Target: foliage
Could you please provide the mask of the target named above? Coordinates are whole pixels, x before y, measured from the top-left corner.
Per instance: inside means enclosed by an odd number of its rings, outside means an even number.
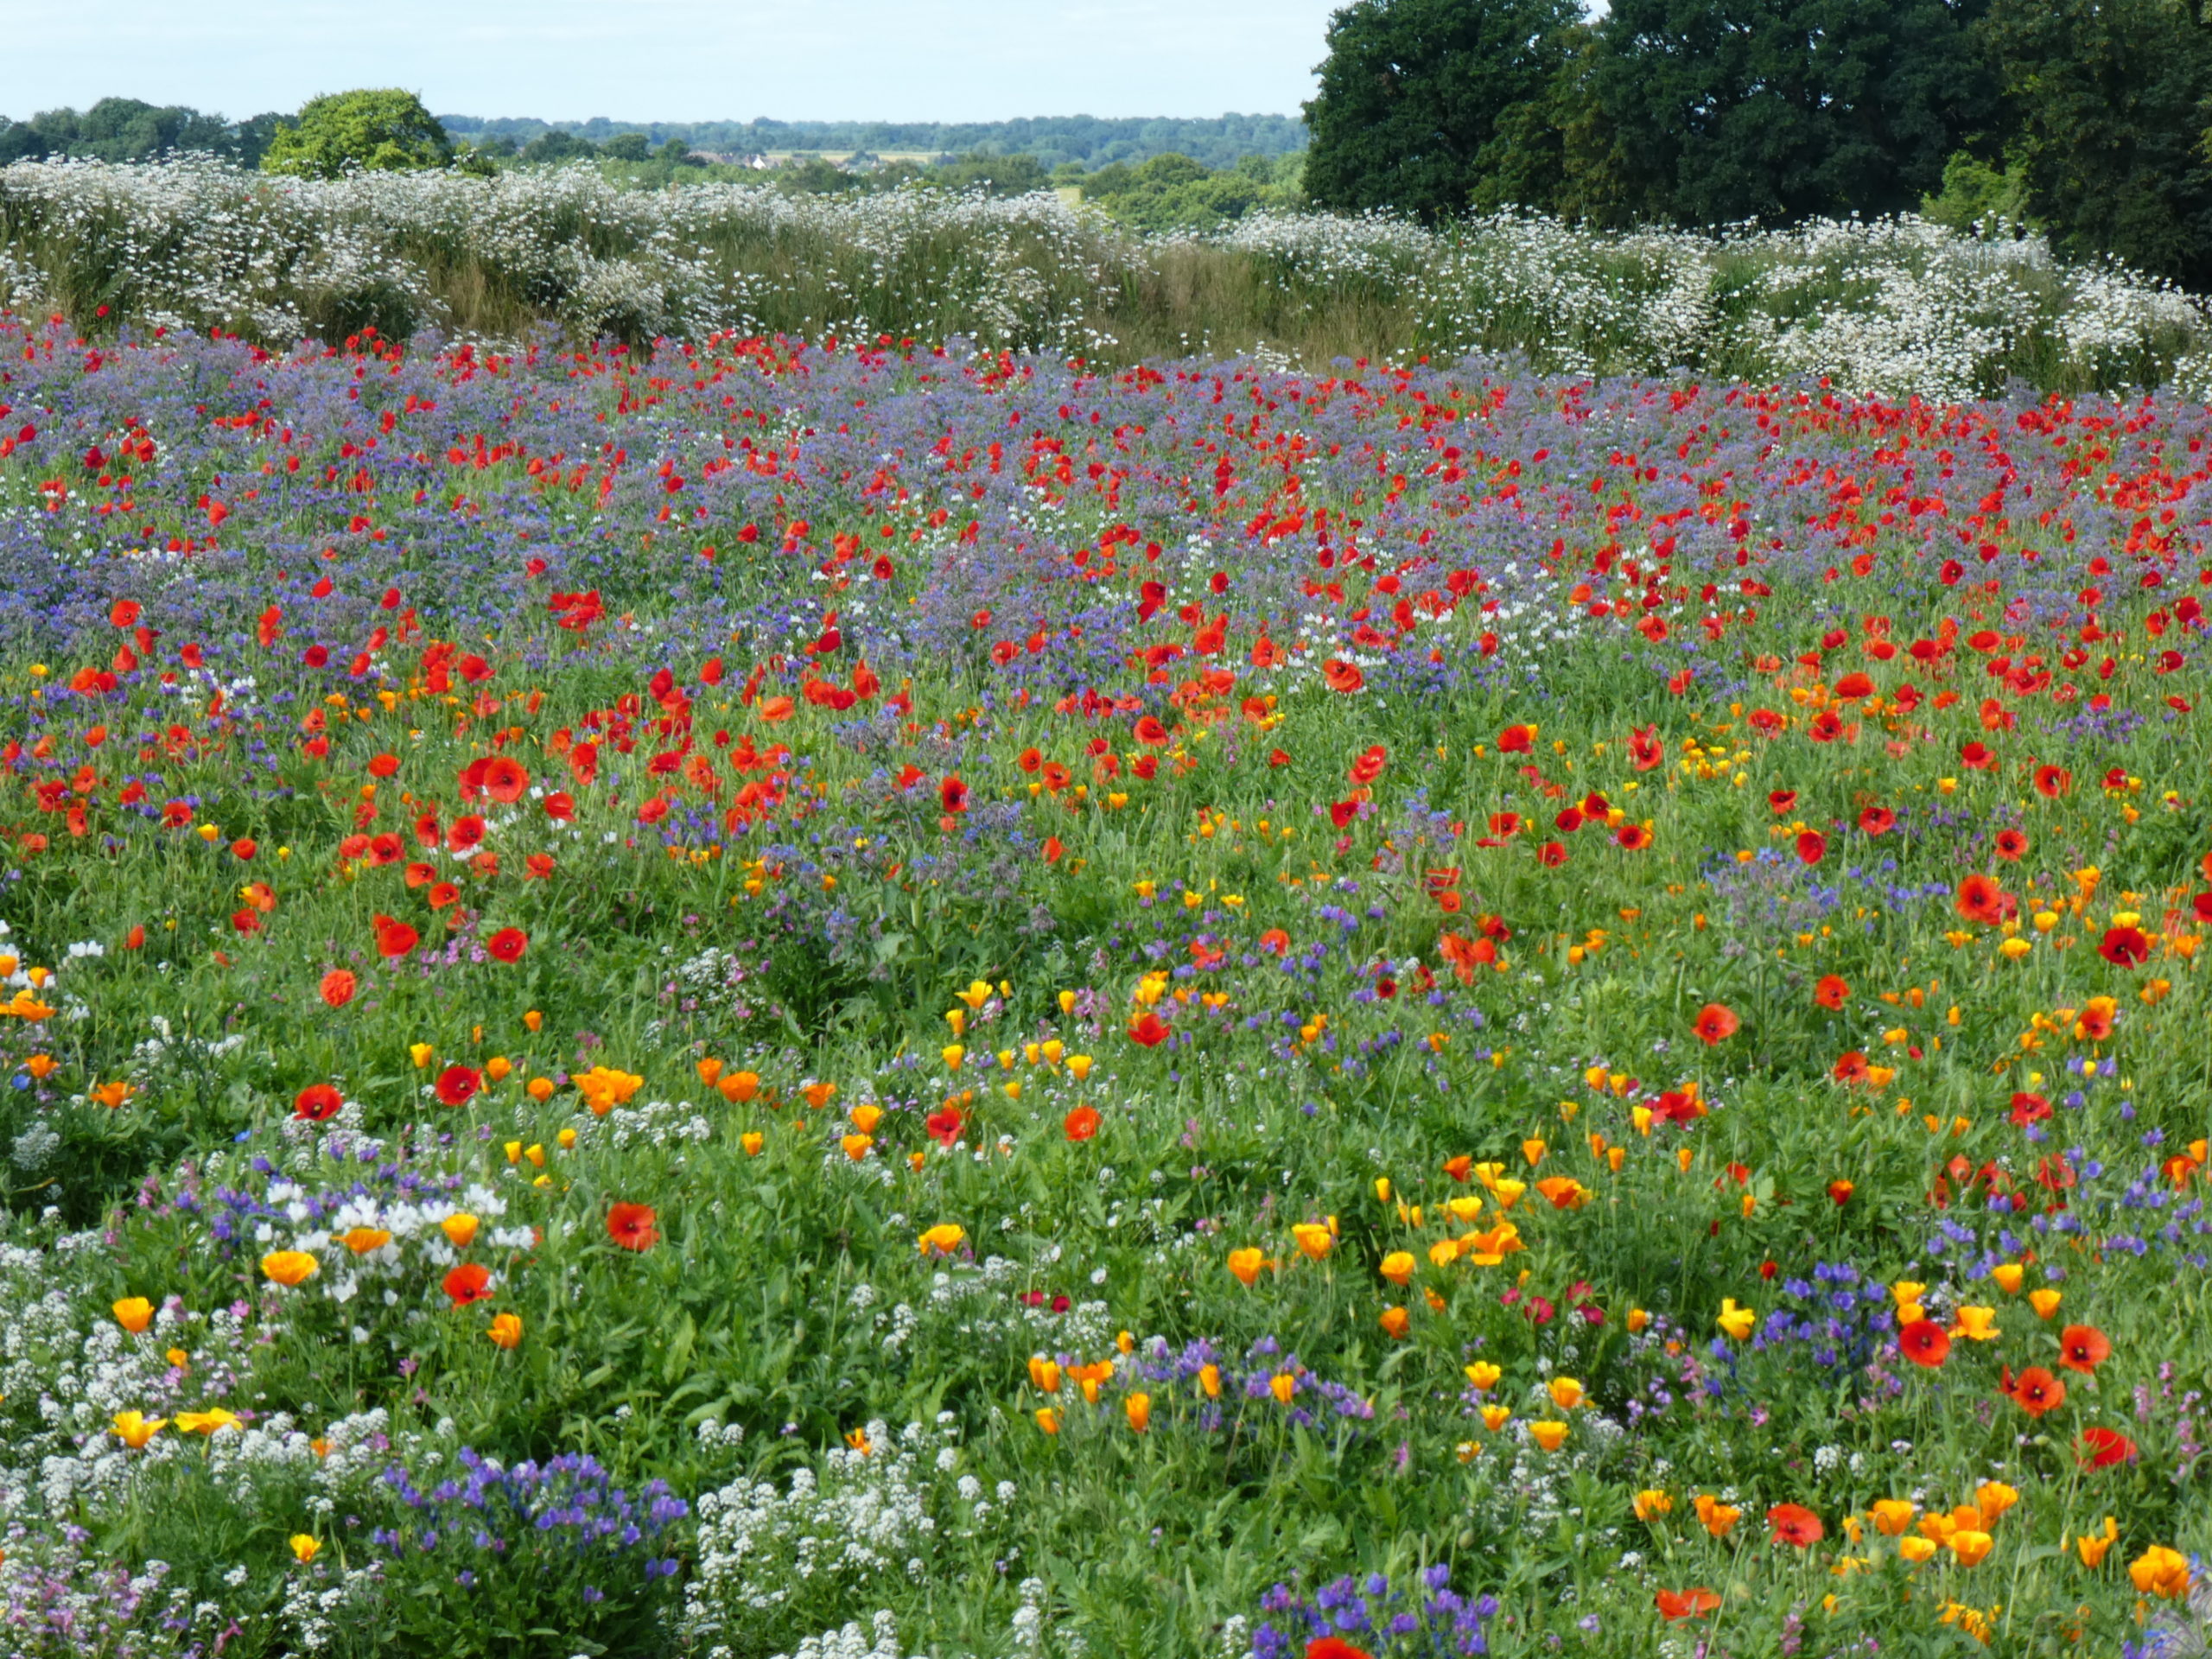
[[[1993,232],[2001,227],[2040,228],[2029,214],[2024,181],[2002,166],[1993,167],[1964,150],[1954,154],[1946,162],[1940,193],[1923,198],[1920,212],[1930,221],[1966,234],[1985,227]]]
[[[270,344],[433,330],[521,342],[549,321],[577,339],[704,338],[718,331],[976,341],[1120,365],[1190,351],[1255,351],[1324,369],[1336,358],[1456,359],[1471,350],[1520,355],[1542,369],[1634,374],[1686,366],[1729,378],[1825,375],[1847,389],[1948,398],[2000,391],[2015,379],[2052,390],[2105,389],[2203,376],[2206,324],[2197,303],[2119,268],[2063,263],[2037,238],[1991,245],[1911,219],[1726,236],[1583,232],[1534,216],[1502,216],[1427,230],[1404,219],[1253,209],[1212,231],[1138,235],[1110,214],[1172,207],[1192,217],[1243,194],[1254,172],[1150,186],[1084,207],[1048,194],[1007,198],[921,186],[823,194],[705,181],[639,191],[585,168],[365,175],[336,181],[268,181],[208,164],[118,169],[84,164],[0,169],[0,303],[73,316],[99,330],[214,327]]]
[[[2204,1636],[2212,1070],[2207,1050],[2212,410],[2197,396],[1890,397],[1694,376],[1599,380],[1478,360],[1306,370],[1185,357],[1118,369],[966,346],[715,334],[650,346],[117,337],[0,318],[0,1610],[10,1652],[276,1659],[1168,1655],[1313,1659],[2179,1650]],[[1523,232],[1483,256],[1573,272],[1578,242]]]
[[[1514,207],[1549,207],[1559,198],[1563,154],[1553,114],[1557,88],[1575,54],[1582,9],[1573,0],[1356,0],[1332,18],[1317,97],[1306,108],[1313,141],[1305,186],[1318,203],[1351,212],[1391,207],[1430,220]]]
[[[1993,0],[1982,31],[2001,77],[2018,130],[2007,152],[2008,171],[2020,179],[2030,211],[2048,225],[2058,246],[2076,257],[2111,256],[2198,288],[2212,285],[2212,164],[2201,139],[2212,118],[2212,28],[2194,8],[2157,0]]]
[[[134,99],[107,98],[81,113],[67,108],[40,112],[20,123],[0,118],[0,162],[53,158],[89,159],[111,162],[154,161],[175,153],[197,152],[221,156],[249,168],[255,166],[283,118],[266,114],[234,124],[185,106],[157,107]]]
[[[260,162],[263,172],[333,180],[353,169],[385,172],[442,168],[451,162],[454,149],[446,131],[412,93],[399,90],[365,90],[314,98],[271,138]]]
[[[1972,4],[1949,0],[1620,0],[1598,25],[1600,50],[1586,83],[1604,146],[1591,158],[1611,176],[1585,184],[1586,194],[1611,189],[1627,216],[1702,224],[1906,212],[1938,188],[1946,157],[1995,117],[1993,90],[1968,28]]]
[[[1072,162],[1090,171],[1116,162],[1135,164],[1166,153],[1188,154],[1215,168],[1229,168],[1248,154],[1275,158],[1300,153],[1307,143],[1305,127],[1295,116],[1231,114],[1212,118],[1103,118],[1085,116],[1021,119],[995,123],[784,122],[618,123],[599,118],[564,128],[575,138],[597,145],[630,130],[642,131],[657,148],[679,142],[690,149],[717,156],[874,153],[941,158],[969,153],[1031,156],[1047,169]],[[535,119],[448,115],[439,118],[456,138],[526,144],[554,124]]]
[[[1141,232],[1216,231],[1257,210],[1294,211],[1303,204],[1299,182],[1303,158],[1289,157],[1273,164],[1260,157],[1247,157],[1233,168],[1212,170],[1190,157],[1165,155],[1133,167],[1118,162],[1072,180],[1085,203],[1094,203],[1119,221]]]

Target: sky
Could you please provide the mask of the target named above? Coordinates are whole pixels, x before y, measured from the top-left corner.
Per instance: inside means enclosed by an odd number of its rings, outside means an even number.
[[[118,94],[240,117],[268,111],[290,111],[317,93],[382,85],[416,91],[435,112],[566,120],[868,119],[966,122],[1057,115],[1213,117],[1227,112],[1294,114],[1312,92],[1327,18],[1343,0],[0,0],[0,112],[15,118]]]

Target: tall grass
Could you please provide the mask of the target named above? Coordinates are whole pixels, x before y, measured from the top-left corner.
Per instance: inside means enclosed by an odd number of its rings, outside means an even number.
[[[378,174],[333,182],[273,180],[185,160],[150,166],[29,162],[0,169],[0,305],[60,310],[82,328],[219,328],[275,345],[375,329],[514,340],[541,327],[632,342],[727,332],[952,340],[1117,363],[1187,353],[1244,354],[1316,366],[1343,357],[1518,355],[1543,371],[1646,374],[1679,368],[1733,379],[1827,377],[1842,391],[1952,398],[1991,393],[2018,379],[2062,392],[2202,380],[2212,321],[2199,300],[2120,267],[2064,264],[2037,238],[1975,239],[1915,219],[1807,225],[1786,231],[1595,232],[1535,216],[1497,217],[1432,231],[1394,218],[1268,213],[1215,236],[1140,236],[1048,194],[1006,200],[919,188],[864,197],[792,197],[749,184],[702,183],[628,191],[586,169],[494,177]]]

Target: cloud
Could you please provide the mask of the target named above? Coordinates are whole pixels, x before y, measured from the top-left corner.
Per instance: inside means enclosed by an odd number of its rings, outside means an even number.
[[[1025,115],[1215,115],[1229,111],[1290,113],[1308,96],[1333,0],[550,0],[490,15],[441,0],[113,0],[95,9],[37,0],[10,24],[9,50],[0,57],[0,111],[15,116],[115,93],[240,114],[295,108],[314,93],[377,84],[418,90],[434,109],[474,114],[651,119],[850,118],[991,120]]]

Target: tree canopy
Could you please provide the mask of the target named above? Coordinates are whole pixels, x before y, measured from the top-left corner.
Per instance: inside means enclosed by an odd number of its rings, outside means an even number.
[[[261,167],[266,172],[316,177],[336,177],[353,168],[372,171],[399,171],[448,166],[454,158],[454,146],[444,128],[414,94],[393,88],[330,94],[309,100],[294,120],[278,130],[262,157]]]
[[[1546,206],[1559,192],[1563,143],[1553,111],[1560,85],[1577,51],[1581,12],[1576,0],[1355,0],[1331,21],[1318,95],[1305,109],[1313,138],[1305,172],[1306,188],[1318,203],[1352,210],[1393,206],[1429,219],[1513,205]]]

